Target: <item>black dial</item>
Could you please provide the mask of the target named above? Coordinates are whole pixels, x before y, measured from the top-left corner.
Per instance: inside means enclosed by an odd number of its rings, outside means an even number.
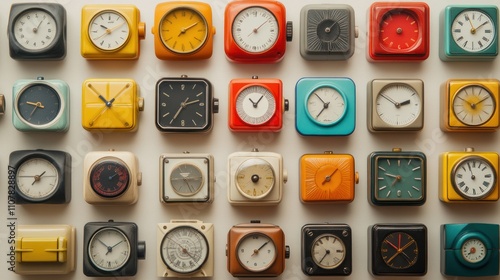
[[[16,100],[16,108],[21,119],[31,125],[40,126],[48,124],[54,121],[59,116],[62,107],[59,93],[52,87],[44,83],[35,83],[29,85],[21,90]]]
[[[349,31],[350,15],[348,10],[338,9],[313,9],[308,11],[307,16],[307,47],[309,51],[328,52],[346,52],[350,47]]]
[[[418,252],[419,248],[417,243],[413,237],[407,233],[403,232],[395,232],[386,236],[382,242],[380,252],[385,263],[387,265],[392,268],[397,269],[406,269],[416,264],[418,257]]]
[[[130,183],[130,173],[128,167],[122,162],[117,159],[107,159],[97,163],[91,168],[90,175],[90,181],[92,189],[99,195],[103,197],[111,198],[119,196],[124,193],[127,189]]]

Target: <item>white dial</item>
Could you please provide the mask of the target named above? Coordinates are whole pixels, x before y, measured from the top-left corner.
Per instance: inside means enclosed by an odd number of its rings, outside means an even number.
[[[276,101],[273,94],[266,88],[262,86],[250,86],[242,90],[238,95],[236,101],[236,109],[237,113],[241,120],[249,124],[254,125],[258,125],[263,124],[270,120],[275,113],[276,109]]]
[[[275,176],[273,168],[270,163],[263,159],[257,158],[253,158],[245,161],[239,166],[235,174],[236,180],[236,185],[239,192],[244,196],[251,199],[259,199],[264,197],[270,193],[274,186],[275,182]]]
[[[94,16],[90,22],[88,30],[91,42],[98,48],[105,51],[114,51],[119,49],[126,44],[130,36],[130,29],[127,21],[122,14],[111,10],[106,10]]]
[[[461,48],[469,52],[479,52],[488,48],[494,41],[497,32],[491,18],[485,13],[479,10],[465,10],[456,16],[456,17],[453,21],[451,28],[453,38],[456,44]]]
[[[413,123],[419,116],[421,112],[422,103],[419,95],[414,88],[408,85],[400,83],[394,83],[386,86],[380,91],[376,98],[376,112],[382,121],[394,127],[404,127]]]
[[[323,86],[316,89],[308,96],[306,108],[309,115],[313,120],[321,124],[326,125],[334,124],[338,122],[345,115],[346,111],[346,102],[342,94],[335,89],[331,87],[327,86]]]
[[[25,11],[16,18],[14,24],[14,30],[13,30],[16,41],[23,47],[29,50],[36,51],[41,50],[49,46],[53,42],[56,37],[57,29],[58,28],[54,18],[46,11],[38,9],[30,9]]]
[[[103,228],[94,233],[89,242],[88,253],[91,263],[97,268],[104,271],[115,271],[120,269],[126,264],[130,257],[130,251],[131,249],[129,240],[123,232],[115,228],[110,227],[108,228]]]
[[[58,172],[54,164],[47,160],[42,158],[31,158],[22,163],[18,168],[16,176],[16,182],[18,191],[23,195],[32,200],[43,200],[53,195],[57,188],[59,181]]]
[[[457,162],[453,169],[451,178],[453,186],[458,193],[464,197],[470,199],[480,199],[485,197],[493,191],[496,185],[496,174],[495,170],[490,162],[483,158],[478,156],[469,156]]]
[[[463,244],[461,248],[462,256],[464,260],[470,263],[476,263],[480,262],[485,258],[487,253],[487,249],[484,243],[479,239],[475,238],[471,238],[471,239],[466,240]]]
[[[237,251],[237,258],[241,265],[246,269],[253,272],[260,272],[265,270],[269,268],[275,261],[277,256],[277,252],[275,244],[272,239],[268,236],[260,233],[250,233],[242,238],[236,247]]]
[[[490,91],[483,87],[478,85],[470,85],[459,89],[453,98],[453,112],[458,119],[464,124],[474,126],[481,125],[487,122],[494,114],[496,106],[493,96]]]
[[[345,246],[341,239],[336,236],[332,234],[324,234],[319,236],[313,241],[311,250],[313,260],[315,264],[322,268],[327,269],[332,269],[338,267],[342,263],[345,258],[346,254]]]
[[[250,7],[243,10],[234,18],[232,28],[232,36],[237,45],[244,50],[251,53],[260,53],[268,50],[274,45],[278,38],[279,32],[279,28],[277,20],[273,14],[265,8],[254,6],[255,7]]]

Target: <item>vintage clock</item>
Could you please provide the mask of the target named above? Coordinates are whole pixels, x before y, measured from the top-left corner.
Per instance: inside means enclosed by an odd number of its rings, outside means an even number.
[[[75,270],[76,262],[76,229],[70,225],[18,225],[15,235],[15,273],[22,275],[53,275],[68,274]]]
[[[440,13],[440,27],[439,56],[442,61],[482,61],[494,59],[498,54],[498,7],[494,5],[477,5],[449,5]]]
[[[498,129],[500,120],[499,107],[499,101],[500,81],[495,79],[451,79],[442,85],[441,90],[441,119],[440,126],[442,131],[449,132],[493,132]]]
[[[418,131],[423,128],[424,120],[424,85],[422,80],[414,79],[410,80],[392,79],[375,79],[368,83],[367,119],[368,129],[372,132],[399,131]]]
[[[114,205],[118,204],[127,205],[136,203],[138,199],[139,187],[142,183],[142,174],[139,170],[138,165],[138,161],[134,154],[129,152],[110,150],[112,151],[98,151],[90,152],[85,156],[84,163],[84,173],[83,192],[85,201],[90,204],[103,205]]]
[[[351,57],[355,50],[355,39],[358,35],[358,31],[355,25],[354,9],[349,5],[345,4],[310,4],[305,6],[301,9],[300,20],[300,53],[303,58],[307,60],[345,60]]]
[[[19,60],[59,60],[64,58],[66,54],[67,43],[66,34],[66,10],[61,4],[53,3],[16,3],[11,5],[8,27],[9,50],[11,58]]]
[[[116,222],[110,220],[106,222],[91,222],[84,225],[83,271],[86,276],[97,277],[110,277],[133,276],[137,273],[138,260],[145,260],[146,246],[145,241],[139,241],[138,234],[138,227],[135,223],[127,222]]]
[[[144,99],[138,95],[138,87],[135,81],[131,79],[86,79],[82,85],[82,127],[89,131],[110,131],[127,132],[136,130],[139,122],[139,112],[144,110]]]
[[[499,160],[499,155],[495,152],[477,152],[472,148],[468,148],[463,152],[447,152],[440,155],[440,172],[439,196],[440,200],[447,203],[457,203],[466,202],[470,203],[485,202],[494,202],[499,199],[498,184]]]
[[[381,151],[371,153],[368,158],[369,196],[370,202],[374,205],[396,205],[400,206],[411,205],[423,205],[426,200],[426,157],[424,153],[416,151],[403,151],[399,148],[395,148],[391,151]]]
[[[283,113],[289,109],[289,104],[288,100],[284,98],[282,81],[278,79],[260,79],[255,75],[250,79],[234,79],[230,81],[229,88],[229,127],[232,131],[245,132],[274,131],[273,132],[281,130],[283,123]]]
[[[354,157],[349,154],[335,154],[331,151],[327,151],[323,154],[305,154],[300,159],[300,200],[304,203],[353,202],[355,195],[355,186],[359,181],[359,175],[355,170],[355,164]]]
[[[63,132],[68,130],[69,126],[69,110],[70,106],[69,87],[67,83],[61,80],[45,80],[42,76],[35,79],[29,79],[17,80],[14,84],[12,90],[13,109],[12,118],[12,123],[17,130],[25,132]]]
[[[0,94],[0,116],[3,116],[5,113],[6,107],[5,96],[2,94]]]
[[[228,233],[226,249],[227,263],[228,272],[235,277],[273,277],[278,276],[284,271],[285,265],[285,259],[289,259],[290,251],[289,246],[285,245],[285,234],[279,226],[271,224],[261,224],[260,221],[252,221],[249,223],[239,224],[232,227]]]
[[[164,203],[211,203],[214,198],[214,185],[215,181],[214,170],[214,159],[211,154],[182,152],[182,154],[168,153],[160,155],[160,201]]]
[[[224,22],[224,49],[227,57],[230,61],[240,63],[274,63],[282,60],[286,50],[286,42],[292,40],[293,32],[292,21],[286,21],[286,11],[285,7],[281,2],[272,0],[256,0],[252,1],[238,0],[228,2],[225,9]]]
[[[427,229],[425,225],[421,224],[375,224],[369,228],[369,272],[375,276],[422,276],[426,274],[427,270]]]
[[[188,78],[185,74],[178,78],[173,77],[169,78],[163,78],[158,81],[156,85],[156,127],[162,132],[206,132],[211,130],[213,126],[214,113],[218,113],[219,107],[219,100],[213,97],[213,89],[211,84],[208,80],[201,78]]]
[[[256,148],[251,152],[236,152],[229,155],[228,160],[228,200],[232,205],[241,206],[251,206],[276,205],[280,203],[283,195],[283,187],[288,178],[287,173],[283,166],[283,159],[281,155],[273,152],[259,152]]]
[[[296,129],[301,135],[308,136],[344,136],[349,135],[355,130],[356,108],[356,90],[354,82],[348,78],[314,78],[302,78],[297,82],[295,91],[296,97]]]
[[[494,276],[499,275],[499,224],[493,224],[469,223],[471,224],[443,224],[441,227],[441,273],[445,276],[473,277],[486,276]]]
[[[98,60],[102,59],[109,60],[122,60],[137,59],[140,54],[140,40],[145,39],[145,23],[140,21],[140,11],[136,6],[127,4],[94,4],[83,6],[81,18],[81,54],[85,59]]]
[[[352,270],[352,239],[351,228],[346,224],[333,224],[326,223],[322,224],[307,224],[302,227],[301,234],[301,265],[303,273],[308,276],[346,276],[351,274]]]
[[[14,189],[15,200],[16,204],[35,204],[39,203],[48,204],[61,204],[70,202],[71,198],[71,154],[62,151],[44,150],[19,150],[11,153],[9,159],[9,172],[14,173]]]
[[[371,5],[369,10],[368,27],[368,60],[372,62],[395,61],[421,61],[427,59],[430,51],[429,20],[430,15],[429,6],[423,2],[401,2],[376,2]]]
[[[154,24],[152,31],[154,35],[155,54],[159,59],[168,60],[187,60],[206,59],[211,57],[213,46],[213,38],[216,32],[215,28],[212,24],[212,10],[209,4],[200,2],[190,1],[171,1],[157,4],[155,11]]]
[[[214,227],[212,223],[206,223],[196,220],[171,220],[170,223],[160,223],[157,227],[157,241],[159,253],[157,256],[157,276],[167,278],[197,278],[212,277],[214,273]]]

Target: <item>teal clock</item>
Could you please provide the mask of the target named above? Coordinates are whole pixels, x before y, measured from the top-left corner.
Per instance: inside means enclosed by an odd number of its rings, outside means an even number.
[[[356,108],[356,88],[354,82],[348,78],[332,78],[306,77],[299,80],[296,85],[296,129],[301,135],[308,136],[343,136],[351,134],[355,130]]]
[[[61,80],[45,80],[42,76],[35,79],[18,80],[14,83],[12,91],[13,97],[13,114],[12,121],[15,128],[20,131],[29,132],[35,131],[56,132],[66,131],[69,127],[69,87],[67,83]]]
[[[369,183],[370,203],[377,206],[386,205],[396,205],[400,206],[411,205],[421,205],[425,203],[426,199],[426,156],[422,152],[414,151],[403,151],[399,148],[395,148],[391,151],[372,152],[369,157]]]
[[[499,275],[499,224],[492,224],[470,223],[468,224],[445,224],[441,226],[441,273],[446,276],[472,277],[483,276],[494,276]]]
[[[441,60],[446,61],[481,61],[494,59],[498,54],[499,43],[498,40],[498,7],[494,5],[450,5],[443,10],[440,17],[440,30],[439,55]]]

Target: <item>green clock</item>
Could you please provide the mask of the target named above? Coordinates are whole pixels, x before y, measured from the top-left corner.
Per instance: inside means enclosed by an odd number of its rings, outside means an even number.
[[[412,151],[403,151],[399,148],[395,148],[391,151],[372,152],[369,157],[369,194],[370,203],[377,206],[386,205],[397,205],[401,206],[408,205],[421,205],[425,203],[426,199],[426,156],[422,152]]]
[[[450,5],[443,10],[440,16],[440,30],[439,55],[441,60],[446,61],[481,61],[494,59],[498,54],[499,43],[498,42],[498,7],[494,5]]]

